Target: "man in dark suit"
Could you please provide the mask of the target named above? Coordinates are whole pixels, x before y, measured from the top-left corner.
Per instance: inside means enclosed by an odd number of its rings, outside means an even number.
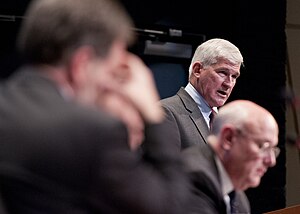
[[[185,160],[186,166],[194,185],[190,208],[192,213],[211,214],[250,213],[250,207],[246,196],[243,191],[251,187],[257,187],[260,183],[261,178],[268,169],[276,164],[276,159],[280,150],[276,146],[278,142],[278,126],[273,116],[265,109],[249,101],[242,100],[238,100],[229,103],[220,108],[220,110],[214,121],[211,135],[208,138],[208,146],[195,145],[184,150],[182,154]]]
[[[31,2],[19,35],[18,46],[26,62],[23,67],[0,86],[0,192],[8,213],[32,214],[39,213],[71,214],[96,213],[183,213],[188,189],[188,182],[177,153],[170,141],[173,136],[167,122],[163,120],[163,111],[157,104],[158,96],[151,73],[139,59],[131,54],[126,49],[133,37],[132,22],[122,7],[114,0],[39,0]],[[132,127],[145,131],[144,141],[145,153],[134,152],[130,150],[128,135]],[[132,123],[125,117],[137,118]],[[140,120],[146,123],[141,125]]]
[[[213,113],[218,111],[217,108],[224,105],[231,93],[240,74],[240,68],[243,62],[243,58],[238,48],[228,41],[221,39],[211,39],[201,44],[196,50],[189,68],[189,84],[184,88],[180,88],[176,95],[162,100],[161,103],[165,110],[167,117],[173,124],[176,134],[177,139],[174,143],[177,145],[178,149],[183,149],[192,145],[199,144],[207,144],[206,139],[208,135],[210,127],[210,115]]]

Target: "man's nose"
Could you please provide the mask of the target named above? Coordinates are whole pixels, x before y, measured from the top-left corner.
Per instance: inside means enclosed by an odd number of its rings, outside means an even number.
[[[266,154],[265,152],[264,160],[264,164],[269,167],[272,167],[276,165],[276,157],[275,153],[271,150],[269,150]]]
[[[224,85],[229,88],[232,88],[235,84],[235,79],[231,77],[228,77],[224,79],[223,84]]]

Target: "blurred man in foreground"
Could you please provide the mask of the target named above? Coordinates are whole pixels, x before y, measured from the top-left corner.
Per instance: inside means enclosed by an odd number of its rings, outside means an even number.
[[[169,141],[173,140],[172,132],[164,121],[163,111],[157,104],[159,98],[151,74],[141,60],[127,52],[127,46],[133,41],[132,22],[122,7],[115,0],[37,0],[31,2],[19,35],[18,47],[26,63],[6,82],[0,86],[0,191],[8,213],[32,214],[39,213],[71,214],[95,213],[183,213],[187,190],[187,179],[183,171],[178,155]],[[129,150],[138,148],[144,138],[145,156]]]

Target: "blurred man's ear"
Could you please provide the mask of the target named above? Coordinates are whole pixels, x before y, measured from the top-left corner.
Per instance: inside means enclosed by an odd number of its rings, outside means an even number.
[[[77,49],[73,55],[71,56],[68,69],[68,80],[70,84],[74,87],[79,87],[85,82],[87,77],[86,76],[88,70],[89,64],[93,59],[95,57],[94,52],[92,48],[88,46],[84,46]]]
[[[220,134],[221,138],[222,145],[221,146],[223,149],[227,151],[230,150],[233,144],[233,139],[235,135],[234,128],[230,126],[227,126],[223,127]]]

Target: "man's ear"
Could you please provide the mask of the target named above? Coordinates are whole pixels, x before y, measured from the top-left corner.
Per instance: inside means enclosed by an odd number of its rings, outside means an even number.
[[[202,62],[197,61],[195,62],[194,63],[192,67],[192,72],[195,77],[199,77],[201,72],[201,70],[203,67],[201,63]]]
[[[230,126],[225,126],[222,130],[220,134],[221,138],[222,145],[221,145],[224,150],[229,151],[231,148],[233,144],[234,132],[234,128]]]
[[[81,85],[86,79],[87,69],[88,71],[89,64],[92,60],[94,57],[94,51],[91,47],[87,46],[85,46],[77,49],[73,55],[71,57],[68,68],[68,76],[69,80],[72,85],[77,86]]]

